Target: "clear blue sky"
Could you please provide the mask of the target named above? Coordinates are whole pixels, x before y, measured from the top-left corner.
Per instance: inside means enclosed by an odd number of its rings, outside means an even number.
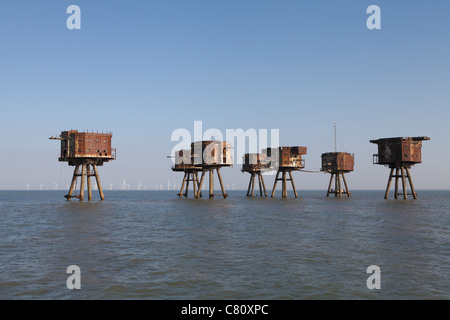
[[[450,4],[449,0],[417,1],[389,1],[209,0],[110,1],[58,0],[35,1],[3,0],[0,12],[0,156],[0,189],[24,189],[27,183],[37,190],[41,181],[48,189],[54,189],[54,181],[63,186],[70,182],[72,168],[57,161],[59,145],[47,138],[69,128],[113,131],[113,146],[117,148],[118,160],[101,168],[101,177],[106,189],[112,182],[117,189],[124,179],[135,189],[139,180],[151,190],[159,183],[181,182],[181,176],[170,171],[171,162],[166,157],[176,143],[169,140],[172,131],[178,128],[193,130],[193,120],[202,120],[204,129],[279,129],[281,145],[307,145],[306,170],[320,169],[320,154],[334,149],[333,123],[337,123],[339,149],[355,153],[356,169],[348,177],[351,189],[381,189],[385,187],[389,169],[372,164],[372,155],[378,150],[368,140],[393,136],[430,136],[432,141],[424,142],[422,163],[411,170],[417,188],[449,188],[450,174],[443,162],[450,158]],[[326,189],[328,177],[324,174],[295,173],[297,189]],[[222,170],[225,184],[246,187],[249,178],[236,167]],[[366,8],[373,3],[381,7],[381,30],[368,30]],[[76,3],[81,9],[81,30],[68,30],[66,7]]]

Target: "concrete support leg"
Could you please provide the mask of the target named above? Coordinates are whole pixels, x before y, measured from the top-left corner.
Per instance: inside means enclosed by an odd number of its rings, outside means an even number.
[[[289,174],[292,187],[294,192],[295,198],[298,198],[298,196],[295,185],[293,178],[292,173],[293,172],[289,171]]]
[[[214,198],[214,180],[213,171],[211,168],[209,171],[209,197],[210,199]]]
[[[262,173],[261,175],[260,173],[260,177],[262,184],[263,188],[265,197],[267,197],[267,193],[264,180],[263,177]]]
[[[413,196],[414,199],[417,199],[417,195],[414,188],[411,176],[409,170],[409,168],[407,167],[405,167],[408,179],[410,186],[411,192]]]
[[[407,192],[405,178],[405,172],[404,167],[401,167],[401,175],[402,181],[403,195],[404,199],[407,199]]]
[[[350,192],[345,178],[345,174],[343,172],[342,174],[342,178],[344,183],[345,189],[345,191],[348,197],[351,197],[351,193]]]
[[[385,193],[384,199],[388,199],[389,191],[391,184],[392,179],[394,170],[394,168],[391,168],[389,177],[386,190]]]
[[[100,198],[101,200],[105,200],[105,199],[102,187],[101,181],[99,176],[98,169],[96,165],[93,165],[94,171],[95,176],[98,189]]]
[[[85,183],[86,169],[86,165],[84,164],[82,164],[81,182],[80,188],[80,192],[79,201],[84,201],[84,195]]]
[[[274,198],[274,196],[275,192],[278,179],[280,171],[278,170],[276,175],[274,183],[272,192],[271,197]]]
[[[216,168],[217,173],[221,189],[222,193],[222,194],[225,200],[227,198],[228,194],[226,194],[226,193],[223,182],[221,175],[220,170],[219,168]]]
[[[328,187],[327,194],[326,196],[329,197],[329,195],[331,192],[331,188],[333,180],[334,175],[332,172],[331,175]]]
[[[91,176],[90,165],[86,165],[86,177],[87,181],[88,197],[88,201],[91,201],[92,199],[92,193],[91,178],[90,180]]]
[[[74,171],[72,181],[69,190],[67,197],[66,195],[67,201],[70,201],[74,191],[76,183],[77,178],[79,173],[78,173],[80,165],[76,165],[76,167]]]

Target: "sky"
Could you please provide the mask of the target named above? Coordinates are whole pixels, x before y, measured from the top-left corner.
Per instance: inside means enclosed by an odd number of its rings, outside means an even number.
[[[70,183],[73,167],[58,161],[59,143],[47,138],[69,129],[113,131],[112,145],[117,149],[117,159],[99,168],[104,189],[119,189],[124,180],[135,190],[139,182],[150,190],[162,185],[181,183],[182,174],[171,172],[172,161],[167,157],[178,142],[170,140],[173,130],[183,128],[193,132],[195,121],[202,121],[203,129],[216,128],[225,133],[226,129],[279,129],[280,145],[307,146],[306,170],[320,170],[322,153],[334,151],[334,123],[336,123],[338,151],[355,153],[355,171],[346,175],[350,189],[385,189],[389,168],[372,164],[372,155],[377,153],[377,146],[368,142],[372,139],[403,136],[429,136],[432,140],[423,142],[422,163],[413,167],[411,173],[416,189],[449,189],[450,173],[442,161],[450,158],[450,71],[450,2],[446,0],[421,1],[341,0],[302,1],[298,0],[194,0],[124,1],[48,0],[44,1],[2,0],[0,14],[0,189],[40,189],[53,190],[56,182],[63,189]],[[295,172],[294,176],[298,190],[326,189],[329,176],[323,173]],[[226,187],[247,188],[249,176],[236,165],[221,171]],[[367,7],[377,4],[381,10],[381,30],[367,29]],[[81,8],[81,29],[68,30],[66,22],[70,15],[65,11],[73,3]],[[266,184],[271,186],[273,177],[267,177]]]

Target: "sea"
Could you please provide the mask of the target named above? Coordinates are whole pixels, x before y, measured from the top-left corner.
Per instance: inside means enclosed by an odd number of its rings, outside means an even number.
[[[351,198],[326,197],[326,191],[299,191],[299,199],[290,194],[284,200],[279,191],[274,197],[246,197],[246,191],[230,190],[228,198],[179,198],[176,191],[105,191],[106,200],[100,201],[95,193],[93,201],[65,200],[66,191],[0,191],[0,299],[22,300],[110,299],[157,300],[228,300],[297,300],[436,299],[450,299],[450,191],[418,190],[418,199],[384,199],[384,191],[353,191]],[[79,269],[77,275],[80,289],[69,288],[69,280],[75,273],[68,267],[76,265]]]

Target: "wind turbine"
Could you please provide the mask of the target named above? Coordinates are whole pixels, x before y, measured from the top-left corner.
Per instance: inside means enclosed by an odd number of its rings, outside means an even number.
[[[167,190],[169,191],[171,186],[172,186],[170,182],[169,181],[168,179],[168,183],[167,187],[168,189]]]
[[[142,186],[141,182],[139,180],[138,186],[138,190],[141,190],[141,186]]]
[[[58,190],[58,185],[60,185],[55,182],[54,185],[55,183],[55,190]]]
[[[27,186],[27,190],[30,190],[30,184],[25,185]]]
[[[126,185],[125,178],[121,186],[121,190],[126,190],[127,183]]]
[[[232,183],[232,188],[233,192],[235,189],[235,185],[236,184]]]
[[[115,183],[109,183],[110,186],[110,190],[112,190],[112,188],[114,184]]]
[[[44,186],[40,181],[40,190],[43,190],[43,186]]]

